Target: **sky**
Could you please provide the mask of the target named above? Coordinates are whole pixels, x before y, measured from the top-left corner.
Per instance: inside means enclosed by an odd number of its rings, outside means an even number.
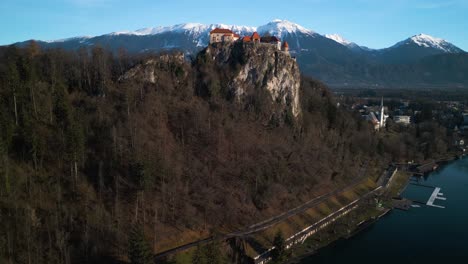
[[[468,0],[279,0],[247,0],[215,1],[193,0],[36,0],[0,0],[0,46],[30,39],[54,40],[77,36],[95,36],[123,30],[134,30],[147,27],[166,26],[180,23],[195,22],[208,24],[217,23],[253,26],[263,25],[275,19],[284,19],[296,23],[321,34],[337,33],[349,40],[371,48],[382,48],[392,46],[397,42],[417,34],[422,33],[445,39],[468,52]]]

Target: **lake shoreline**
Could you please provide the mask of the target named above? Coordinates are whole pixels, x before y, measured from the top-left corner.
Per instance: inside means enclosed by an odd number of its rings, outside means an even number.
[[[384,217],[390,214],[393,210],[398,208],[386,208],[380,215],[373,217],[372,216],[355,226],[354,227],[350,234],[343,234],[336,239],[332,240],[327,243],[316,248],[311,248],[307,246],[307,241],[301,246],[299,250],[295,249],[300,252],[298,255],[294,255],[298,253],[294,251],[292,258],[284,263],[291,264],[296,264],[307,258],[317,254],[321,250],[339,241],[348,240],[361,233],[371,227],[380,220]],[[448,158],[438,159],[433,161],[439,166],[433,170],[423,175],[425,176],[440,170],[444,167],[466,157],[465,154],[454,154]],[[397,192],[397,196],[404,192],[408,185],[411,177],[415,176],[414,171],[407,171],[407,173],[411,173],[412,175],[408,177],[408,178],[403,185]]]

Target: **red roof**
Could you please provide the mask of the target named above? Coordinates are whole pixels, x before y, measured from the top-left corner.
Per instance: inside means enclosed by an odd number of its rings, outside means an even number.
[[[258,33],[256,32],[254,32],[252,36],[252,40],[256,40],[261,38],[260,37]]]
[[[243,42],[251,42],[251,37],[249,36],[245,36],[242,38]]]
[[[211,32],[210,30],[210,34],[217,33],[228,34],[232,34],[234,33],[230,30],[228,29],[217,28],[213,29]]]
[[[239,34],[235,34],[234,32],[234,37],[240,38],[240,35]]]
[[[288,41],[284,41],[283,46],[283,47],[287,48],[285,47],[289,47],[288,43],[286,42]]]

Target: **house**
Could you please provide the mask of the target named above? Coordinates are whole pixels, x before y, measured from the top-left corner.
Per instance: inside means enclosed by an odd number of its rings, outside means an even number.
[[[233,34],[224,34],[222,40],[222,42],[233,42]]]
[[[459,140],[454,140],[454,146],[458,146],[462,147],[466,144],[465,143],[464,139],[457,139]]]
[[[251,42],[251,37],[249,36],[244,36],[242,39],[243,42]]]
[[[237,34],[228,29],[216,28],[211,31],[210,32],[210,44],[224,42],[232,42],[238,40],[240,36]]]
[[[271,44],[276,46],[278,50],[281,50],[281,43],[280,39],[274,36],[264,36],[260,38],[261,43],[266,43]]]
[[[378,130],[380,128],[380,124],[379,119],[378,119],[376,114],[373,112],[371,112],[368,117],[368,119],[373,126],[375,130]]]
[[[374,112],[371,112],[367,115],[363,115],[362,118],[368,121],[373,126],[375,130],[378,130],[380,126],[379,124],[379,120]]]
[[[251,41],[254,43],[260,43],[261,41],[260,35],[256,32],[254,32],[251,38]]]
[[[411,117],[410,116],[398,115],[399,116],[394,116],[393,119],[395,123],[403,124],[404,125],[409,125],[411,120]]]

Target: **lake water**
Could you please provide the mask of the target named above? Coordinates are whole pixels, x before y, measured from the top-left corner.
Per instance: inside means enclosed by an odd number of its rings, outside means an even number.
[[[323,249],[316,254],[302,260],[301,264],[334,263],[423,263],[437,263],[441,264],[452,263],[468,263],[468,158],[455,161],[418,182],[422,184],[441,188],[441,192],[447,200],[435,200],[434,204],[444,206],[445,209],[430,207],[423,205],[419,208],[412,208],[408,211],[394,210],[377,222],[351,239],[338,241]],[[432,193],[433,189],[411,185],[401,195],[406,198],[427,202]]]

